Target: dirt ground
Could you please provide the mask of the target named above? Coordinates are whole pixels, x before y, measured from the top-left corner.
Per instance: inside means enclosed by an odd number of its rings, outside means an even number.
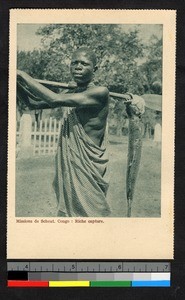
[[[56,216],[56,198],[52,187],[52,183],[54,176],[54,156],[36,156],[25,160],[18,158],[16,164],[16,217],[51,217]],[[135,191],[134,200],[132,206],[132,217],[160,217],[160,213],[161,201],[160,197],[161,171],[161,151],[160,147],[155,145],[153,141],[143,141],[142,158]],[[126,217],[127,204],[125,187],[126,183],[126,175],[127,153],[128,142],[126,137],[119,138],[111,135],[109,144],[111,177],[107,200],[111,207],[112,212],[111,217]]]

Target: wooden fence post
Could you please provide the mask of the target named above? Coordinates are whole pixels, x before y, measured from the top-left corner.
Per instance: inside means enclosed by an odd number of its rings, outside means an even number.
[[[160,145],[162,137],[162,129],[160,123],[156,123],[154,131],[154,142],[158,145]]]
[[[31,143],[32,124],[32,119],[30,114],[26,113],[24,113],[21,118],[20,123],[20,151],[19,156],[22,158],[28,158],[33,155],[33,147]]]

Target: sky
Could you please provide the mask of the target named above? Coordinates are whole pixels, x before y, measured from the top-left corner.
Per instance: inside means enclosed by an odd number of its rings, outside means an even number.
[[[41,36],[36,35],[36,32],[40,26],[41,28],[47,24],[18,24],[17,33],[17,42],[18,50],[20,51],[24,50],[25,51],[31,51],[35,49],[39,49],[41,46]],[[140,38],[141,38],[143,42],[147,42],[153,34],[158,36],[159,38],[162,37],[162,25],[154,24],[156,25],[147,24],[145,25],[141,24],[143,25],[139,25],[140,31]],[[131,25],[123,25],[123,30],[125,31],[129,31],[133,29],[137,25],[133,25],[129,24]]]

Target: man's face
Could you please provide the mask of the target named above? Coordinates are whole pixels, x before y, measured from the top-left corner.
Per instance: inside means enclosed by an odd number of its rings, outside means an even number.
[[[92,80],[94,69],[93,63],[88,55],[84,52],[75,52],[73,56],[71,61],[70,70],[75,82],[79,85],[82,85],[88,83]]]

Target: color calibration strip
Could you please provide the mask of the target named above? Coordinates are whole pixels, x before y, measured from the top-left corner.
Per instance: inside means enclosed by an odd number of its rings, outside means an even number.
[[[17,272],[13,271],[8,271],[8,287],[170,287],[170,273],[120,273],[66,273],[44,272],[27,272],[21,271]]]

